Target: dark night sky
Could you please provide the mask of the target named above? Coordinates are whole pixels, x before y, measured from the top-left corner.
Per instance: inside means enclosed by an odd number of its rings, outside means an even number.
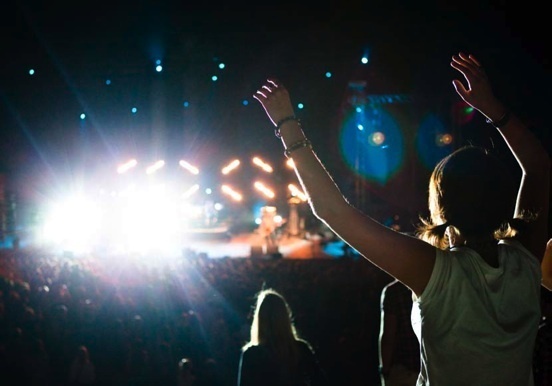
[[[352,81],[366,80],[368,93],[419,95],[438,109],[458,99],[449,81],[457,75],[449,67],[450,56],[462,50],[476,54],[484,64],[499,93],[507,103],[538,122],[549,122],[550,86],[550,47],[545,32],[545,10],[535,1],[506,6],[500,2],[483,2],[431,5],[427,3],[351,1],[289,4],[284,2],[237,2],[218,5],[214,2],[158,1],[6,1],[0,17],[0,45],[3,65],[0,80],[0,170],[11,176],[37,176],[50,182],[63,176],[114,164],[130,155],[141,154],[144,158],[179,157],[184,154],[201,162],[225,157],[227,153],[266,151],[280,158],[281,149],[261,108],[251,96],[267,76],[276,75],[286,83],[295,101],[305,102],[306,108],[300,114],[308,132],[324,151],[333,151],[337,117]],[[362,67],[358,58],[369,49],[372,63]],[[154,72],[154,60],[163,60],[164,72]],[[322,76],[328,68],[335,75],[329,81]],[[211,74],[220,75],[217,83],[210,81]],[[187,110],[182,107],[184,100],[192,103]],[[78,119],[82,111],[88,115],[85,121]],[[217,68],[219,61],[226,64],[224,71]],[[131,107],[138,107],[138,114],[130,114]],[[27,74],[30,68],[36,69],[34,77]],[[548,135],[548,127],[539,132]]]

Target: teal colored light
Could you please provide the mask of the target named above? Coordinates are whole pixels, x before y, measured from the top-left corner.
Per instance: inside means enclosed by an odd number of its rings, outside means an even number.
[[[218,65],[219,69],[224,69],[225,68],[225,64],[223,63],[221,63]]]
[[[331,78],[332,77],[332,73],[328,71],[325,73],[325,77],[327,78]]]
[[[35,74],[35,70],[34,69],[30,69],[29,71],[29,75],[34,75]]]
[[[185,107],[189,107],[190,103],[188,101],[184,101],[186,102],[183,102],[183,106]]]
[[[134,106],[131,110],[131,111],[134,115],[137,111],[137,108],[135,107]]]
[[[80,119],[83,120],[86,118],[86,114],[85,113],[81,113],[80,115]]]
[[[303,109],[304,108],[304,104],[302,103],[298,103],[297,105],[298,109]]]
[[[215,75],[214,74],[211,78],[212,81],[214,82],[218,80],[218,77]]]
[[[343,158],[350,169],[364,178],[384,184],[398,171],[403,163],[404,155],[404,138],[394,117],[382,108],[366,107],[361,115],[352,111],[345,121],[340,136],[340,148]],[[375,133],[383,133],[384,139],[382,143],[374,143],[374,137]]]
[[[439,144],[437,140],[439,136],[448,133],[448,131],[440,118],[435,115],[430,113],[423,118],[418,128],[416,139],[416,147],[419,158],[428,169],[432,169],[440,160],[452,152],[454,141],[447,145]]]
[[[112,83],[110,79],[107,79],[105,82],[106,85],[111,85],[111,83]]]

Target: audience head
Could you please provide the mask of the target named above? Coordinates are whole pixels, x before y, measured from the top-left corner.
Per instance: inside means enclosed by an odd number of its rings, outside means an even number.
[[[473,238],[499,238],[512,237],[515,233],[512,218],[514,212],[516,200],[516,182],[505,163],[485,149],[474,146],[464,146],[442,159],[435,167],[431,175],[429,185],[429,197],[428,201],[430,214],[429,220],[422,219],[422,224],[418,230],[418,235],[435,246],[445,248],[449,245],[446,236],[446,230],[450,225],[466,240]]]
[[[293,322],[293,318],[291,310],[287,302],[282,295],[273,289],[264,289],[258,293],[250,333],[250,344],[257,345],[259,344],[272,345],[278,342],[294,340],[297,338],[297,333]]]

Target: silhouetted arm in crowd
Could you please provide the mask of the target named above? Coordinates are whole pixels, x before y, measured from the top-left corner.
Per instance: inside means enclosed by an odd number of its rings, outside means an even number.
[[[542,275],[542,285],[551,292],[552,290],[552,239],[549,239],[546,245],[546,249],[541,263]]]

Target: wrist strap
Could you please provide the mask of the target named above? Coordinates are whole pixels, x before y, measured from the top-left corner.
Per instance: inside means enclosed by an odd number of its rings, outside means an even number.
[[[503,116],[496,121],[492,121],[492,120],[488,118],[486,119],[486,123],[493,125],[495,128],[499,128],[504,126],[509,122],[511,113],[510,112],[508,109],[503,115]]]
[[[301,148],[307,147],[311,149],[312,149],[312,145],[310,141],[308,139],[304,139],[302,140],[294,143],[285,149],[284,154],[287,158],[290,158],[292,152]]]
[[[277,122],[275,130],[275,135],[277,138],[281,138],[281,135],[280,130],[281,126],[287,122],[292,121],[296,121],[301,127],[301,123],[299,117],[298,119],[295,115],[292,115],[285,117]]]

